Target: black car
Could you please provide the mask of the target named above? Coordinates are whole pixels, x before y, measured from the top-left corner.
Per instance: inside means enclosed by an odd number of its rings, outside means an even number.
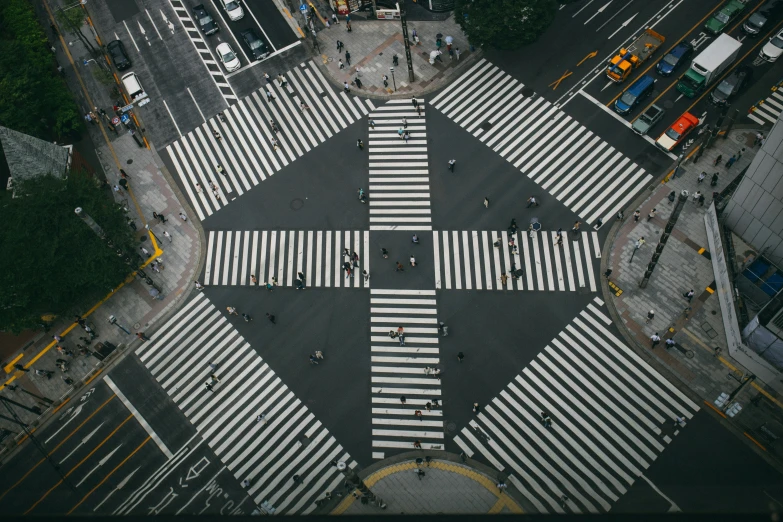
[[[219,27],[202,3],[193,8],[193,12],[198,25],[203,33],[206,35],[214,34],[215,32],[219,31]]]
[[[127,54],[123,44],[120,40],[116,40],[107,44],[106,48],[113,63],[118,70],[125,70],[131,67],[132,63]]]
[[[712,92],[709,100],[716,105],[728,105],[730,99],[736,95],[747,82],[749,82],[752,76],[752,69],[746,66],[737,68],[716,87]]]
[[[253,28],[250,28],[241,32],[241,35],[245,43],[250,50],[253,58],[256,60],[260,60],[264,58],[269,54],[269,50],[265,42],[258,35]]]

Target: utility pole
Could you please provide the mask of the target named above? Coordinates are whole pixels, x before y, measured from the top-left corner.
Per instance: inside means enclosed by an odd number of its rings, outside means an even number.
[[[406,15],[404,1],[401,5],[398,3],[402,28],[402,32],[408,70],[409,83],[411,83],[415,80],[410,47],[410,43],[408,37],[408,33]]]
[[[666,225],[650,262],[648,265],[643,277],[639,284],[640,288],[646,288],[650,278],[664,249],[666,243],[673,230],[676,223],[689,194],[687,190],[682,190],[673,209],[669,220]]]

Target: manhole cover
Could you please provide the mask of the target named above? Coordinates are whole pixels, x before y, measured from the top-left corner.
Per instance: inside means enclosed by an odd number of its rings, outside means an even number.
[[[529,97],[535,94],[535,92],[532,88],[528,87],[526,87],[522,89],[521,94],[525,97]]]
[[[665,109],[669,109],[673,108],[674,104],[674,102],[670,100],[668,100],[663,103]]]
[[[493,125],[490,121],[486,121],[485,123],[481,125],[481,129],[485,131],[487,131],[493,127]]]
[[[140,329],[141,325],[140,323],[134,323],[133,328],[136,330]]]
[[[291,200],[290,208],[293,210],[298,210],[302,208],[304,204],[303,200],[299,198],[298,198]]]
[[[126,161],[126,165],[127,164],[129,165],[133,163],[133,159],[129,159]]]
[[[448,432],[452,432],[456,430],[456,424],[453,422],[449,422],[446,424],[446,428]]]

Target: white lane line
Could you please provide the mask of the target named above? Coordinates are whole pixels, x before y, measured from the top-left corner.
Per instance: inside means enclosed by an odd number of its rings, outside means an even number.
[[[187,90],[190,95],[193,102],[201,116],[205,124],[207,121],[205,117],[198,104],[197,104],[193,94],[189,87],[188,86]]]
[[[103,379],[106,383],[134,416],[168,459],[172,458],[173,454],[154,431],[145,419],[141,415],[138,411],[111,379],[107,374]]]
[[[160,40],[162,41],[163,39],[157,27],[148,10],[146,8],[145,11],[147,14],[155,30],[158,35]]]
[[[131,33],[126,22],[124,21],[123,20],[123,25],[124,25],[129,36],[133,44],[137,51],[138,52],[140,53],[140,51],[136,43],[136,42]]]
[[[182,137],[182,134],[165,100],[166,99],[163,99],[163,103],[171,119],[173,124],[174,124],[180,138]]]

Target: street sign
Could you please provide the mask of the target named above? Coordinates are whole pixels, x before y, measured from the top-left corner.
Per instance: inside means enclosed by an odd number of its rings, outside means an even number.
[[[306,13],[308,9],[306,4],[302,4],[299,9],[304,13]]]
[[[128,111],[133,108],[133,104],[129,104],[125,106],[121,108],[120,107],[120,111],[124,113]]]
[[[120,119],[123,123],[127,123],[130,119],[128,115],[126,114],[122,114]]]
[[[118,125],[120,122],[120,118],[116,116],[114,117],[113,117],[111,121],[112,125]]]

